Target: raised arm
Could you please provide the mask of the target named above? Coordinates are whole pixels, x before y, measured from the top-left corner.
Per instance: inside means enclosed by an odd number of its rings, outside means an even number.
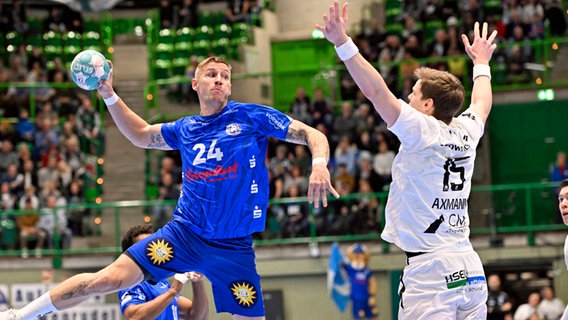
[[[395,121],[400,113],[400,103],[395,95],[391,92],[380,74],[358,51],[358,50],[346,33],[346,29],[348,12],[348,4],[344,3],[340,12],[338,0],[337,0],[329,7],[329,15],[323,15],[324,25],[316,25],[317,29],[323,32],[327,40],[334,44],[340,57],[344,62],[353,79],[366,97],[371,101],[375,109],[390,127]]]
[[[178,297],[178,303],[180,314],[180,319],[195,320],[207,320],[209,317],[209,310],[208,299],[202,274],[194,272],[185,273],[192,282],[193,300],[183,297]]]
[[[118,98],[113,88],[112,81],[112,72],[107,80],[102,80],[98,90],[99,94],[102,96],[113,119],[119,129],[124,136],[135,145],[142,148],[153,149],[172,150],[164,141],[161,132],[161,124],[150,125],[127,106],[122,99]]]
[[[321,132],[297,120],[292,120],[288,129],[288,133],[285,140],[292,143],[307,145],[311,152],[312,158],[312,171],[309,178],[308,199],[309,203],[314,203],[314,207],[318,209],[320,198],[324,207],[327,207],[327,203],[326,192],[328,191],[338,199],[339,195],[332,185],[329,170],[326,168],[330,153],[328,141],[325,135]]]
[[[492,91],[490,79],[491,79],[489,67],[489,62],[497,45],[493,42],[497,35],[497,31],[495,29],[488,38],[488,24],[484,23],[480,34],[479,22],[476,22],[474,26],[474,37],[472,45],[465,34],[462,34],[462,40],[464,44],[466,52],[472,60],[474,65],[473,72],[474,82],[471,97],[471,103],[470,107],[477,115],[481,117],[484,123],[489,115],[492,104]]]
[[[171,287],[165,292],[158,296],[153,299],[143,303],[137,304],[132,304],[127,307],[124,311],[124,317],[128,320],[152,320],[157,318],[170,304],[182,290],[183,284],[177,280],[174,280]]]

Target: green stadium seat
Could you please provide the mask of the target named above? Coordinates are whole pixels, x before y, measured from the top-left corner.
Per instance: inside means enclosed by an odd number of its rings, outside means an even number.
[[[99,28],[99,22],[93,19],[85,19],[83,23],[84,34],[85,33],[90,32],[94,32],[99,33],[100,29]]]
[[[213,38],[215,39],[230,38],[232,34],[232,27],[227,24],[219,24],[221,25],[216,25],[214,28]]]
[[[12,45],[16,48],[19,44],[24,43],[24,38],[22,34],[14,31],[11,31],[5,34],[5,44],[8,45]]]
[[[194,36],[195,41],[208,40],[212,40],[214,31],[213,28],[210,27],[206,25],[203,25],[196,30],[195,37]]]
[[[43,45],[43,40],[42,35],[38,34],[30,34],[26,39],[27,48],[28,47],[34,46],[37,47],[42,47]],[[30,50],[31,52],[31,47]]]
[[[62,47],[63,43],[62,35],[53,31],[49,31],[43,34],[44,45],[47,46],[51,45],[52,46],[56,46]]]
[[[192,53],[193,55],[202,56],[208,56],[211,52],[211,50],[210,41],[206,40],[201,40],[193,43],[193,48]]]
[[[198,17],[198,23],[200,26],[205,25],[213,25],[213,16],[211,12],[206,10],[205,10],[201,12]]]
[[[212,41],[211,50],[212,53],[218,56],[224,56],[228,55],[229,48],[231,44],[229,39],[227,38],[223,38],[216,40]]]
[[[179,42],[190,42],[194,40],[195,29],[187,27],[184,27],[179,29],[176,32],[176,43]]]
[[[57,57],[61,57],[63,53],[63,47],[61,46],[51,44],[44,46],[43,52],[47,59],[48,60],[52,60]]]
[[[82,36],[83,40],[83,46],[86,47],[100,47],[101,45],[101,38],[99,33],[94,31],[87,31],[89,32],[84,32]]]
[[[63,35],[63,39],[65,46],[71,46],[82,47],[83,43],[82,42],[82,34],[73,31],[69,31]]]
[[[173,59],[172,64],[172,74],[175,76],[182,76],[185,74],[185,70],[187,67],[189,63],[189,56],[185,56],[187,57],[178,57]]]
[[[172,64],[171,60],[165,60],[160,59],[156,60],[153,67],[154,67],[154,75],[153,75],[155,80],[163,79],[167,79],[171,77],[172,75]]]
[[[64,56],[64,61],[72,61],[77,54],[82,51],[82,47],[81,46],[73,45],[66,45],[63,50]]]
[[[232,35],[231,33],[232,38],[246,37],[247,38],[249,37],[250,27],[247,23],[235,23],[233,26],[232,31]]]

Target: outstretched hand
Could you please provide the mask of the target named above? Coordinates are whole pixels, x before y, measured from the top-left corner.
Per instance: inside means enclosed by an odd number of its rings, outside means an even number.
[[[327,40],[334,44],[337,47],[344,43],[348,41],[348,36],[346,32],[347,19],[348,13],[348,4],[344,3],[341,9],[341,15],[340,12],[338,0],[335,0],[333,4],[329,9],[329,16],[325,13],[323,17],[324,25],[316,24],[315,28],[323,33]]]
[[[497,46],[493,41],[494,41],[497,35],[497,31],[495,29],[488,37],[488,26],[487,22],[483,23],[481,34],[480,31],[479,23],[475,21],[474,28],[474,37],[473,42],[471,45],[468,38],[465,34],[462,34],[462,39],[466,52],[472,60],[474,64],[489,64],[492,55]]]
[[[99,82],[99,86],[97,89],[98,93],[105,99],[110,97],[114,94],[113,83],[113,66],[112,61],[108,60],[107,60],[110,66],[110,71],[109,76],[106,80],[102,80]]]
[[[326,208],[328,204],[327,199],[327,191],[328,191],[337,198],[339,198],[339,194],[333,187],[331,182],[330,174],[325,164],[318,164],[312,166],[312,172],[309,179],[308,198],[308,203],[313,203],[315,208],[319,208],[319,203],[321,198],[322,205]]]

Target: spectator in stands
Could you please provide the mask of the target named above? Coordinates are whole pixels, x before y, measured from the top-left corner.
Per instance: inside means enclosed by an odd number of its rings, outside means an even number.
[[[503,320],[507,318],[511,319],[513,306],[510,298],[508,294],[502,289],[501,284],[501,280],[498,274],[492,274],[487,277],[488,294],[487,307],[487,320]]]
[[[292,166],[296,165],[300,167],[302,174],[302,175],[306,175],[310,172],[311,168],[311,158],[305,145],[295,145],[294,148],[294,152],[293,156],[290,161]]]
[[[58,177],[58,172],[57,165],[59,160],[56,155],[50,155],[47,159],[47,165],[43,167],[41,167],[38,171],[38,183],[40,187],[43,187],[49,180],[53,181],[57,181]]]
[[[175,184],[172,174],[166,172],[161,175],[161,179],[160,184],[158,191],[158,200],[163,201],[174,200],[178,199],[180,195],[180,191],[179,186]],[[156,229],[160,228],[173,218],[174,204],[170,204],[166,205],[162,203],[153,206],[153,224]]]
[[[182,169],[176,162],[174,158],[169,156],[162,157],[161,163],[160,170],[158,178],[158,184],[162,185],[163,176],[167,174],[171,175],[173,184],[177,186],[181,184],[182,174]]]
[[[21,173],[23,177],[23,190],[26,190],[31,187],[38,188],[38,178],[34,160],[28,159],[23,162],[22,167]]]
[[[421,48],[425,45],[424,33],[423,29],[418,25],[415,17],[410,14],[406,14],[404,20],[404,28],[401,33],[401,37],[402,37],[401,41],[406,43],[411,36],[415,37],[418,47]]]
[[[312,118],[309,111],[310,111],[311,99],[306,93],[304,87],[298,87],[296,90],[296,95],[291,105],[290,110],[290,116],[300,121],[304,122],[308,124],[312,123]]]
[[[378,199],[370,194],[375,192],[371,187],[370,181],[366,179],[360,179],[358,182],[358,193],[362,196],[355,201],[355,210],[357,233],[371,233],[379,231],[379,224],[378,219],[380,207]]]
[[[423,45],[421,45],[416,35],[409,35],[406,39],[404,43],[404,47],[405,53],[410,53],[413,58],[424,58],[425,54],[423,49]]]
[[[0,210],[4,211],[7,210],[12,210],[16,209],[17,197],[14,193],[11,192],[9,183],[5,181],[0,183]],[[4,214],[1,215],[4,216]]]
[[[71,247],[72,233],[67,225],[68,223],[65,209],[56,207],[64,206],[66,203],[65,199],[50,194],[46,200],[45,206],[40,210],[41,216],[38,222],[37,227],[45,232],[47,245],[49,249],[53,249],[56,245],[55,240],[56,235],[60,240],[60,248],[67,249]]]
[[[289,190],[290,186],[295,186],[299,190],[299,194],[305,194],[308,190],[308,184],[309,182],[307,176],[302,174],[302,168],[298,165],[291,165],[291,169],[284,176],[283,186],[284,190]]]
[[[309,207],[305,201],[299,201],[297,202],[287,202],[282,205],[284,212],[284,220],[282,224],[282,236],[285,237],[294,238],[300,236],[309,236]],[[286,197],[293,198],[300,197],[299,187],[291,183],[286,190]]]
[[[6,140],[10,141],[13,145],[16,145],[19,141],[17,134],[15,131],[14,127],[10,121],[9,119],[0,119],[0,141]]]
[[[378,47],[375,45],[369,42],[370,41],[366,38],[357,38],[357,44],[359,48],[360,52],[367,61],[369,61],[373,62],[377,61],[379,52],[378,51]]]
[[[195,72],[199,63],[199,58],[193,54],[190,58],[190,62],[185,70],[185,78],[189,81],[186,83],[182,83],[181,88],[183,99],[189,103],[198,103],[198,99],[197,92],[191,88],[191,79],[195,77]]]
[[[70,167],[71,173],[73,179],[81,179],[86,171],[85,166],[85,159],[84,154],[80,151],[79,140],[76,136],[71,136],[65,140],[64,145],[65,147],[61,155],[62,160]],[[181,170],[180,175],[181,177]]]
[[[197,28],[199,23],[198,18],[199,8],[198,10],[199,4],[199,0],[183,0],[182,4],[178,12],[178,19],[179,23],[178,27],[186,27]]]
[[[46,207],[48,202],[48,198],[52,196],[56,197],[58,199],[62,198],[63,194],[60,188],[58,183],[59,181],[59,176],[58,176],[54,179],[48,180],[42,185],[40,185],[39,197],[40,201],[40,208],[42,207]]]
[[[73,236],[85,236],[86,232],[84,222],[85,217],[90,215],[89,209],[82,207],[73,207],[68,210],[67,215],[68,225],[72,232]],[[66,200],[68,205],[73,206],[73,205],[82,204],[86,202],[85,198],[82,191],[82,183],[77,180],[73,180],[69,186],[69,191]]]
[[[513,317],[514,320],[542,320],[543,318],[537,312],[537,308],[540,302],[541,298],[539,292],[531,292],[526,303],[520,305],[516,310]]]
[[[537,313],[542,316],[543,319],[550,320],[560,320],[561,317],[565,309],[565,305],[562,300],[555,296],[555,292],[551,286],[545,286],[541,291],[542,299],[537,308]]]
[[[402,61],[404,54],[404,48],[401,44],[399,36],[395,34],[389,34],[386,39],[384,48],[380,51],[378,59],[379,65],[379,70],[384,79],[385,82],[391,91],[396,92],[398,91],[398,67],[392,65],[392,63]]]
[[[5,34],[9,32],[12,28],[12,24],[11,19],[9,12],[9,9],[6,2],[0,1],[0,34]]]
[[[18,136],[18,138],[22,141],[30,143],[35,143],[36,126],[29,118],[30,116],[29,111],[25,108],[21,108],[19,112],[18,121],[16,125],[16,129]]]
[[[174,19],[174,10],[172,5],[169,0],[161,0],[160,3],[159,9],[160,15],[161,27],[162,29],[167,28],[175,28]]]
[[[34,140],[35,144],[34,149],[37,156],[40,159],[46,154],[53,148],[57,148],[59,143],[57,127],[54,127],[51,119],[47,118],[38,119],[37,125],[37,129]]]
[[[336,164],[343,163],[346,165],[346,169],[348,173],[354,175],[357,171],[356,167],[357,151],[358,151],[356,146],[347,135],[343,135],[340,139],[333,153],[333,159]]]
[[[526,63],[530,62],[529,58],[524,54],[521,46],[517,44],[513,44],[507,52],[506,61],[506,71],[508,82],[513,83],[527,83],[531,81],[531,74],[529,70],[524,67]]]
[[[79,100],[77,95],[73,88],[67,87],[59,87],[55,86],[54,89],[54,93],[52,97],[53,109],[57,111],[58,115],[62,117],[66,117],[67,115],[72,113],[76,113],[79,104]],[[61,71],[57,71],[53,73],[53,78],[51,82],[55,83],[57,85],[62,85],[67,83],[65,73]]]
[[[104,153],[105,147],[105,135],[103,129],[100,113],[93,109],[92,101],[87,97],[82,98],[82,99],[76,115],[77,122],[77,126],[79,130],[79,136],[82,141],[82,146],[87,146],[87,150],[83,150],[91,154],[98,154],[98,152]],[[97,141],[99,144],[99,149],[93,150],[93,141]]]
[[[12,164],[19,168],[19,160],[18,153],[14,149],[13,143],[9,139],[5,139],[0,142],[0,173],[6,172],[8,168]]]
[[[347,169],[347,165],[342,162],[338,162],[333,177],[334,185],[342,184],[345,191],[349,193],[353,192],[356,183],[354,175],[350,174]]]
[[[354,200],[344,198],[351,194],[348,186],[342,183],[340,183],[335,186],[337,191],[340,195],[339,200],[332,202],[331,205],[333,209],[333,215],[330,219],[329,225],[327,228],[327,235],[341,235],[356,234],[356,228],[355,224],[356,216],[352,211]]]
[[[240,22],[245,22],[249,23],[250,21],[249,11],[251,7],[251,1],[247,0],[227,0],[227,6],[225,10],[225,19],[226,23],[232,24]]]
[[[70,184],[74,178],[74,173],[70,166],[66,162],[64,159],[60,159],[57,165],[58,175],[58,179],[56,183],[57,189],[61,191],[62,194],[66,196],[69,189]]]
[[[386,183],[390,183],[392,180],[391,170],[392,166],[395,156],[395,152],[389,149],[387,142],[383,141],[378,143],[378,153],[375,154],[373,158],[373,169],[382,179]]]
[[[65,25],[65,21],[62,8],[57,6],[52,6],[48,9],[49,11],[48,15],[43,21],[43,32],[53,31],[59,33],[63,33],[67,31],[67,26]]]
[[[10,11],[12,18],[11,22],[13,27],[13,30],[24,35],[28,34],[29,28],[27,21],[27,15],[25,6],[21,4],[20,0],[12,0],[12,7]]]
[[[24,180],[23,174],[20,173],[16,164],[10,164],[7,169],[0,177],[0,182],[7,182],[9,185],[10,192],[20,197],[24,192],[23,184]]]
[[[567,22],[565,16],[565,12],[562,8],[561,1],[559,0],[553,0],[546,3],[545,14],[545,20],[549,21],[550,34],[553,36],[561,36],[565,34],[567,27]]]
[[[279,144],[276,148],[275,156],[270,158],[268,162],[268,169],[271,170],[275,177],[283,178],[286,173],[290,171],[291,167],[291,163],[288,157],[288,148],[286,144]]]
[[[47,60],[46,56],[42,53],[42,48],[37,46],[32,46],[32,50],[28,58],[28,64],[26,70],[29,70],[28,71],[33,69],[34,64],[38,63],[41,70],[46,70]]]
[[[332,102],[330,98],[325,96],[322,88],[314,88],[314,97],[310,104],[310,112],[312,116],[312,125],[316,126],[321,123],[329,130],[333,122],[333,106]]]
[[[360,182],[363,178],[368,181],[373,192],[378,192],[383,191],[384,182],[380,175],[373,170],[372,165],[373,158],[371,153],[367,151],[362,151],[359,155],[357,161],[357,172],[355,176],[356,183],[356,187],[355,192],[360,192],[359,188],[360,186]]]
[[[74,10],[66,6],[63,10],[63,14],[65,26],[67,31],[73,31],[79,33],[83,33],[84,29],[83,18],[82,13],[79,11]]]
[[[435,31],[433,41],[427,44],[427,55],[430,56],[442,57],[446,55],[448,51],[450,44],[447,31],[441,28]]]
[[[25,69],[29,69],[28,60],[28,53],[26,49],[26,43],[22,42],[22,43],[18,45],[16,50],[10,53],[9,60],[11,65],[14,65],[14,63],[19,64],[19,68]],[[13,63],[11,62],[15,59],[17,60]]]
[[[355,131],[357,124],[357,122],[353,114],[353,104],[349,101],[344,101],[341,105],[341,114],[334,117],[333,121],[332,130],[331,129],[332,135],[330,139],[330,143],[332,144],[332,149],[339,141],[340,137],[345,136],[349,136],[350,140],[354,138],[353,134]]]
[[[36,258],[41,258],[42,254],[41,252],[46,236],[46,232],[37,227],[40,216],[37,211],[33,206],[31,199],[26,199],[23,206],[21,208],[25,213],[17,216],[17,223],[19,231],[19,235],[21,250],[21,256],[24,260],[29,257],[28,248],[28,241],[33,238],[36,238],[35,255]]]
[[[372,136],[370,131],[364,131],[359,134],[359,136],[355,138],[355,141],[354,141],[358,151],[368,151],[374,153],[376,150],[376,144]]]
[[[451,46],[448,50],[448,59],[447,63],[448,67],[448,71],[460,79],[463,84],[468,68],[468,59],[464,56],[464,52],[460,50],[460,48],[456,46]]]
[[[35,210],[39,209],[40,203],[39,197],[37,196],[36,192],[37,188],[34,186],[32,186],[26,189],[25,188],[24,194],[18,201],[18,209],[22,210],[25,206],[25,202],[29,200],[31,204],[33,209]]]
[[[506,29],[505,39],[511,39],[514,35],[514,29],[518,27],[522,28],[523,30],[523,35],[525,31],[525,29],[524,31],[525,26],[522,20],[522,17],[521,12],[522,8],[514,8],[516,9],[511,9],[510,13],[509,22],[505,25]]]

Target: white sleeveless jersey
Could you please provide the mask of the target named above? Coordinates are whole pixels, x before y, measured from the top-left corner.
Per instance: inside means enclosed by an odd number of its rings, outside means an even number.
[[[393,182],[390,187],[386,208],[386,220],[385,227],[381,235],[384,240],[395,244],[403,250],[409,252],[429,252],[449,249],[472,248],[469,239],[469,228],[468,203],[477,145],[483,133],[484,125],[479,116],[467,109],[448,125],[430,116],[421,113],[400,99],[402,105],[399,117],[389,129],[399,138],[401,145],[392,167]]]

